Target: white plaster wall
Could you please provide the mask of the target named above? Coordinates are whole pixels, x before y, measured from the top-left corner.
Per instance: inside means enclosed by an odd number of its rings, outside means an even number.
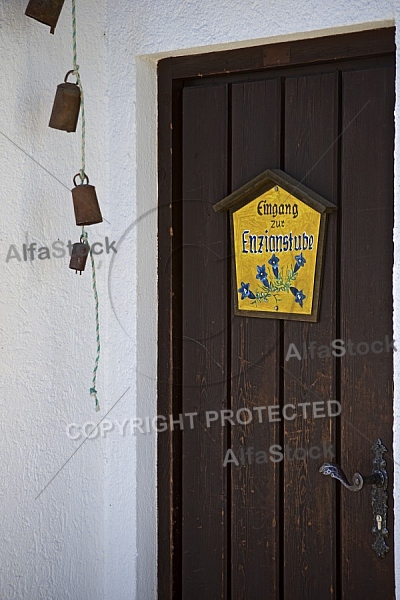
[[[77,0],[79,62],[86,96],[87,128],[87,171],[97,190],[106,223],[88,228],[92,240],[118,239],[118,255],[99,257],[98,270],[102,348],[98,387],[102,412],[95,413],[88,393],[95,350],[93,301],[89,268],[81,278],[68,269],[67,259],[28,262],[4,261],[11,243],[19,247],[28,240],[47,245],[56,240],[78,240],[69,192],[0,134],[0,171],[3,177],[0,193],[0,365],[0,455],[0,506],[2,521],[0,548],[0,599],[154,600],[156,596],[156,434],[131,434],[129,426],[124,437],[115,430],[84,444],[36,501],[36,497],[80,444],[65,435],[66,423],[98,422],[104,416],[113,421],[156,415],[156,250],[157,157],[156,66],[159,57],[258,44],[391,25],[400,19],[399,2],[384,0],[331,1],[315,0],[190,1]],[[70,188],[72,175],[79,171],[79,135],[50,130],[47,125],[56,86],[71,66],[70,2],[66,1],[55,35],[23,14],[28,0],[0,3],[0,63],[1,81],[0,130],[24,149]],[[400,463],[400,360],[396,354],[395,401],[395,458]],[[400,166],[396,150],[396,258],[400,257]],[[400,269],[395,266],[395,338],[400,338]],[[400,555],[400,526],[397,518],[397,547]]]
[[[94,328],[94,307],[89,273],[81,277],[69,270],[66,258],[28,262],[6,259],[10,244],[15,244],[20,254],[22,244],[28,242],[49,246],[54,240],[77,241],[79,229],[75,226],[70,190],[73,176],[80,168],[79,137],[47,128],[56,87],[71,67],[72,53],[70,6],[67,1],[54,36],[42,25],[24,16],[26,1],[0,3],[0,173],[0,340],[0,515],[0,599],[84,599],[103,598],[105,574],[104,531],[105,446],[98,440],[88,441],[69,462],[39,498],[35,499],[79,445],[65,435],[65,425],[71,422],[83,423],[95,417],[89,392],[95,351]],[[107,155],[104,139],[106,126],[106,47],[104,39],[105,4],[101,2],[78,3],[79,45],[82,77],[87,95],[87,170],[99,193],[105,217],[109,216],[106,167]],[[104,342],[107,336],[106,264],[98,272]],[[102,405],[106,404],[107,343],[104,344],[98,387]],[[58,182],[10,142],[5,135],[31,155],[67,187]],[[103,238],[107,231],[107,224],[93,227],[93,236]],[[120,391],[117,384],[110,400]]]

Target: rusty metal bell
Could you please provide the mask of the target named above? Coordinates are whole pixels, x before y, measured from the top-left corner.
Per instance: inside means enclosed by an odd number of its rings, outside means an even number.
[[[96,194],[95,187],[89,184],[89,179],[85,173],[84,180],[87,179],[87,184],[81,183],[80,185],[76,185],[76,179],[79,175],[78,172],[73,181],[75,186],[72,190],[74,208],[76,223],[79,226],[90,225],[100,223],[103,221]]]
[[[81,275],[84,270],[86,265],[87,258],[89,251],[89,244],[82,242],[82,237],[79,243],[73,244],[72,249],[71,257],[69,265],[69,268],[75,270],[77,274],[78,270]]]
[[[50,33],[53,34],[62,8],[65,0],[30,0],[26,9],[25,15],[34,19],[46,25],[50,25]]]
[[[67,78],[74,71],[70,70],[66,75],[63,83],[57,86],[56,94],[48,127],[69,132],[75,132],[79,116],[81,97],[79,86],[75,83],[71,83],[67,82]]]

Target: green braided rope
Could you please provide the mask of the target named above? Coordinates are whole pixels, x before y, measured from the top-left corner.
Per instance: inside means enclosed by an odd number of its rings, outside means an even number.
[[[90,394],[94,396],[95,400],[95,408],[98,412],[100,408],[97,396],[96,384],[97,372],[99,363],[101,346],[100,343],[99,316],[99,305],[97,289],[96,278],[95,264],[92,249],[88,241],[88,235],[83,225],[82,230],[81,241],[88,244],[91,262],[92,270],[92,284],[95,302],[96,324],[96,332],[97,352],[93,374],[93,380],[92,384],[93,386],[90,390]]]
[[[99,317],[99,305],[96,280],[96,274],[94,258],[91,247],[88,240],[88,234],[82,226],[81,242],[88,243],[92,269],[92,284],[95,303],[97,352],[93,374],[92,386],[90,389],[90,395],[93,395],[95,400],[95,410],[98,411],[100,410],[96,387],[96,381],[101,349],[100,342]],[[84,95],[79,70],[79,66],[77,62],[77,44],[76,11],[75,0],[72,0],[72,24],[73,46],[73,62],[74,68],[73,72],[77,79],[77,83],[79,87],[81,96],[81,104],[80,109],[81,113],[82,135],[82,163],[81,170],[79,174],[82,184],[85,178],[85,141],[86,129],[84,103]]]
[[[85,119],[84,98],[84,94],[79,71],[79,66],[77,62],[77,38],[76,15],[76,9],[75,0],[72,0],[72,25],[73,47],[73,67],[74,65],[73,73],[77,79],[77,85],[79,86],[81,99],[81,104],[80,108],[81,114],[82,138],[82,145],[81,149],[82,153],[82,165],[80,173],[79,173],[81,181],[83,182],[85,178],[85,146],[86,126]]]

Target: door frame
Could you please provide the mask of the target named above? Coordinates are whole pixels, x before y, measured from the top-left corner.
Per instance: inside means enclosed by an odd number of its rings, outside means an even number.
[[[374,38],[371,44],[371,30],[246,48],[164,59],[158,62],[158,192],[159,219],[158,228],[158,271],[159,275],[158,294],[159,301],[158,324],[157,415],[169,415],[175,412],[177,401],[173,373],[179,374],[179,357],[174,355],[173,337],[179,335],[180,323],[174,311],[176,300],[173,293],[173,262],[164,260],[173,254],[175,249],[174,235],[180,228],[179,219],[171,209],[174,201],[179,198],[179,190],[176,185],[177,175],[174,171],[179,160],[173,161],[172,149],[180,146],[175,142],[181,134],[175,111],[181,100],[182,79],[211,76],[224,76],[235,73],[254,72],[276,67],[320,64],[329,61],[367,57],[395,52],[393,27],[374,30]],[[179,569],[180,535],[179,528],[174,527],[174,521],[179,522],[179,509],[175,500],[180,474],[180,439],[168,429],[157,440],[158,467],[157,480],[158,528],[158,598],[169,599],[179,597]]]

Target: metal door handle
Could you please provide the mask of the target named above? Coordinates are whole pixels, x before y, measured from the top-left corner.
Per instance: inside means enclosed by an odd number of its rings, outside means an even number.
[[[373,513],[373,526],[371,531],[376,536],[372,547],[380,558],[384,558],[389,549],[384,538],[388,538],[387,521],[387,512],[388,508],[387,503],[388,495],[387,493],[388,479],[386,468],[386,462],[382,455],[388,451],[379,438],[376,443],[371,446],[371,449],[374,454],[372,474],[367,476],[363,476],[357,472],[353,475],[353,484],[351,485],[347,479],[345,474],[339,465],[327,462],[322,465],[319,470],[322,474],[330,476],[341,482],[345,488],[353,492],[358,492],[362,489],[364,485],[372,485],[371,494]]]
[[[338,480],[349,490],[356,493],[362,489],[364,485],[375,485],[379,487],[384,486],[385,480],[385,476],[383,471],[377,470],[368,476],[363,476],[357,472],[353,475],[353,485],[350,485],[343,471],[339,465],[327,462],[320,467],[319,471],[325,475],[328,475]]]

